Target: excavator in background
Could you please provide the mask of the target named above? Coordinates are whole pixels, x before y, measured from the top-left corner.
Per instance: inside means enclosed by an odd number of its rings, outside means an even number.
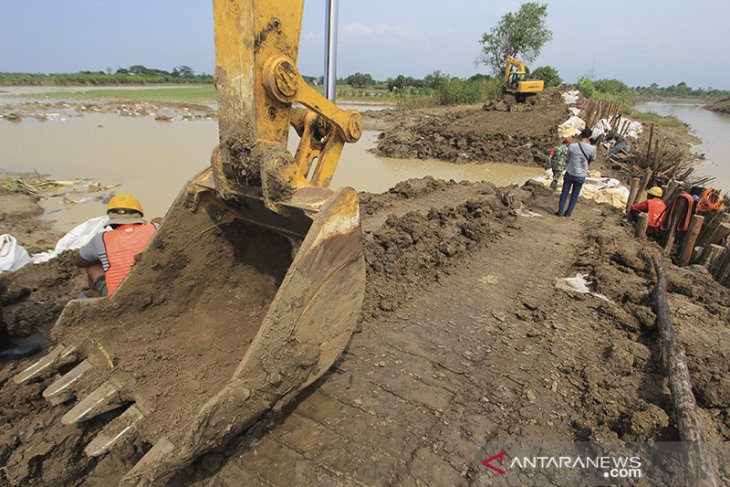
[[[43,377],[57,377],[42,393],[51,404],[68,408],[57,427],[87,427],[97,434],[84,449],[87,456],[100,457],[123,442],[133,442],[144,454],[120,482],[120,486],[161,485],[200,455],[224,444],[233,436],[243,432],[268,411],[281,409],[329,369],[348,344],[359,316],[365,289],[365,269],[357,192],[350,188],[334,190],[329,187],[345,143],[357,142],[363,130],[359,112],[342,110],[305,83],[296,66],[304,0],[214,0],[216,70],[215,78],[219,107],[219,145],[213,150],[210,167],[194,177],[180,193],[148,247],[113,297],[70,301],[51,332],[58,346],[14,378],[17,383],[27,383]],[[286,150],[290,124],[302,138],[294,156]],[[307,108],[292,108],[295,102]]]
[[[523,103],[528,97],[543,91],[544,87],[544,81],[540,80],[535,80],[525,79],[527,72],[525,64],[511,56],[506,57],[504,81],[505,85],[505,93],[513,94],[518,103]]]

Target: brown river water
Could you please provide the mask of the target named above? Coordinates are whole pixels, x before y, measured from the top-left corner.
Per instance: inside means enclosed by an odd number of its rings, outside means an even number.
[[[89,218],[103,214],[105,206],[102,200],[112,191],[132,193],[141,200],[148,218],[163,216],[188,179],[208,165],[211,152],[217,141],[217,120],[160,122],[148,117],[122,117],[115,114],[87,114],[82,117],[71,116],[64,119],[41,122],[31,119],[15,122],[0,121],[0,168],[7,171],[37,171],[54,179],[69,180],[80,178],[98,181],[103,185],[121,185],[112,190],[95,193],[76,192],[47,198],[42,202],[47,218],[59,231],[66,231]],[[368,151],[375,146],[378,132],[366,131],[359,143],[346,146],[332,183],[334,187],[351,186],[360,191],[383,192],[402,180],[426,176],[449,180],[489,181],[499,186],[523,183],[532,177],[544,174],[540,167],[523,167],[507,164],[456,164],[432,160],[406,160],[381,158]],[[298,138],[292,130],[290,150],[295,150]],[[60,188],[54,194],[65,192],[71,188]]]
[[[681,121],[690,125],[692,133],[701,139],[701,143],[694,148],[695,152],[704,153],[706,160],[697,166],[695,174],[702,176],[711,176],[716,179],[711,185],[726,194],[730,192],[730,115],[714,112],[706,109],[699,105],[688,103],[647,102],[639,104],[634,108],[642,111],[655,113],[665,116],[673,116]]]

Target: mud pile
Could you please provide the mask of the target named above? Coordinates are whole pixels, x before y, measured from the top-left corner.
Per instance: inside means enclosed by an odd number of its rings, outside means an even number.
[[[471,109],[454,111],[431,115],[423,113],[421,117],[409,117],[378,137],[377,154],[387,157],[404,158],[437,159],[455,162],[497,162],[527,165],[542,164],[558,140],[556,127],[564,121],[568,112],[557,91],[550,91],[540,96],[535,103],[518,110],[495,109],[495,105],[489,105],[484,109]]]
[[[367,280],[366,295],[363,307],[363,319],[376,318],[384,312],[392,312],[412,297],[415,292],[436,281],[454,265],[467,258],[470,252],[498,238],[514,216],[502,201],[499,193],[493,185],[486,183],[477,186],[482,187],[481,194],[453,207],[432,207],[419,211],[415,209],[401,215],[389,214],[383,224],[376,230],[366,233],[365,254],[367,266]],[[430,178],[411,180],[400,183],[383,195],[365,194],[361,196],[362,208],[366,225],[369,216],[374,219],[378,213],[387,213],[418,198],[427,198],[435,193],[447,193],[455,201],[459,201],[459,192],[465,185],[453,182],[449,183]]]
[[[0,277],[9,289],[2,298],[5,319],[11,334],[16,337],[24,338],[32,336],[37,340],[48,343],[50,338],[49,331],[63,307],[70,297],[76,296],[85,286],[86,280],[74,264],[74,252],[67,252],[45,264],[29,264],[15,273],[3,273]],[[1,233],[9,233],[31,254],[51,250],[62,235],[40,221],[43,212],[33,196],[0,190],[0,219]]]

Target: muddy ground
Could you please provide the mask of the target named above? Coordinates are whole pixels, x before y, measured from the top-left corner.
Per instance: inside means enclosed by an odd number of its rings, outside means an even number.
[[[437,159],[455,162],[504,162],[525,165],[543,164],[552,147],[559,143],[556,127],[569,118],[568,107],[563,103],[558,90],[550,90],[530,99],[528,103],[518,104],[506,99],[497,103],[492,102],[482,107],[453,110],[442,113],[431,111],[413,111],[402,115],[397,124],[380,135],[377,148],[379,154],[388,157],[404,158]],[[386,120],[394,115],[385,112],[381,116]],[[374,112],[371,117],[378,117]]]
[[[657,339],[650,293],[654,278],[646,247],[633,239],[617,210],[581,201],[572,219],[553,217],[556,195],[538,185],[504,191],[489,184],[451,183],[428,179],[403,182],[383,195],[361,194],[363,225],[366,236],[367,285],[361,323],[348,348],[332,370],[283,412],[273,413],[223,449],[203,457],[174,480],[172,485],[302,485],[316,483],[347,485],[482,485],[490,482],[481,461],[488,456],[485,445],[494,441],[583,440],[659,441],[679,439],[669,393],[658,359]],[[139,458],[145,445],[128,443],[99,460],[85,459],[81,450],[108,416],[81,427],[57,425],[69,405],[51,406],[39,395],[52,378],[20,387],[7,380],[30,361],[1,364],[0,389],[0,460],[3,482],[12,485],[111,485]],[[702,268],[680,269],[670,265],[670,307],[687,351],[695,392],[710,440],[730,442],[730,291],[717,285]],[[57,260],[3,276],[10,290],[4,302],[10,330],[28,329],[45,338],[62,302],[85,287],[68,253]],[[588,273],[596,291],[605,294],[611,302],[554,289],[555,279],[579,273]],[[544,217],[532,219],[517,216],[513,209],[521,203]]]

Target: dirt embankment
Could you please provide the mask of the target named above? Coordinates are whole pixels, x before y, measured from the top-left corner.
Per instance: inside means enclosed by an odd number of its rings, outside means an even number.
[[[410,112],[394,127],[380,135],[376,152],[382,156],[400,158],[440,159],[455,162],[502,162],[526,165],[542,164],[552,148],[558,143],[557,126],[568,118],[568,110],[557,91],[549,91],[524,104],[510,104],[506,102],[486,105],[482,108],[450,110],[442,114],[425,111]]]
[[[726,98],[713,103],[708,106],[709,109],[720,113],[730,113],[730,98]]]
[[[616,210],[581,202],[573,219],[552,217],[556,194],[538,186],[501,191],[489,184],[449,183],[428,178],[403,182],[383,195],[362,194],[361,203],[366,240],[367,282],[362,322],[347,351],[332,371],[286,411],[273,414],[223,450],[204,456],[176,479],[181,485],[239,484],[246,481],[284,485],[315,480],[359,483],[424,481],[431,484],[454,485],[480,480],[480,449],[485,441],[520,439],[660,441],[678,439],[669,392],[660,366],[650,291],[654,278],[644,244],[632,239]],[[97,461],[83,457],[83,447],[104,420],[59,429],[58,419],[68,406],[51,406],[39,395],[52,378],[20,387],[7,380],[29,361],[4,364],[0,376],[0,457],[3,479],[13,485],[108,485],[125,473],[146,446],[127,444]],[[686,348],[697,398],[710,440],[730,441],[730,382],[727,375],[730,291],[715,284],[702,268],[670,268],[670,306]],[[72,297],[80,278],[65,255],[59,260],[25,269],[7,278],[13,299],[6,308],[10,321],[22,311],[35,315],[35,329],[45,334],[58,310],[45,307],[46,302]],[[583,271],[612,302],[556,290],[553,280]],[[520,218],[512,211],[520,202],[545,216],[538,219]],[[284,460],[288,468],[271,468]]]

